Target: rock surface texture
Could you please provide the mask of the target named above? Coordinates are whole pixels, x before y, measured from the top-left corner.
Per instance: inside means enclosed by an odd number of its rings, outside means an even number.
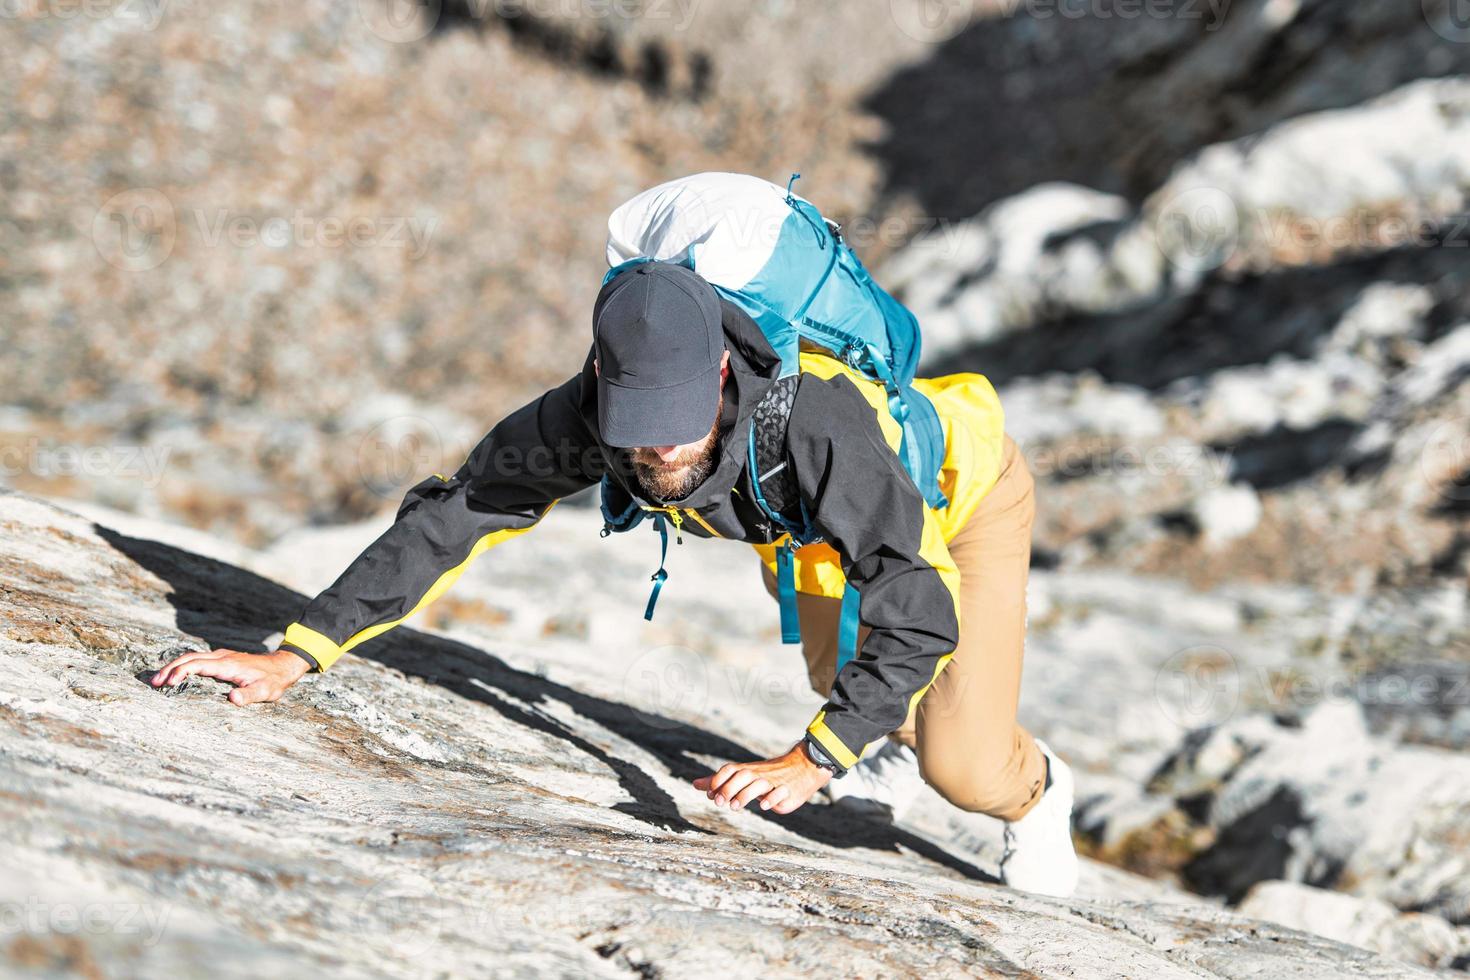
[[[402,628],[323,677],[308,678],[281,703],[247,710],[231,707],[213,682],[198,682],[169,697],[144,682],[167,656],[201,644],[257,646],[302,597],[255,572],[148,537],[138,525],[123,531],[20,495],[1,496],[0,585],[0,762],[5,809],[0,905],[6,915],[0,960],[9,969],[60,975],[333,973],[416,976],[468,971],[490,975],[692,976],[710,973],[1106,977],[1413,976],[1408,963],[1236,914],[1099,865],[1089,865],[1081,897],[1063,902],[1018,894],[993,884],[994,839],[863,822],[820,804],[783,819],[717,811],[686,782],[714,762],[769,748],[730,730],[721,711],[640,702],[601,652],[573,636],[484,644]],[[589,525],[543,529],[548,566],[570,569],[588,557],[566,551],[566,540],[597,548]],[[732,610],[695,607],[694,623]],[[741,596],[760,590],[752,568]]]
[[[65,974],[688,975],[1393,976],[1470,966],[1470,30],[1457,0],[1251,0],[1132,4],[825,2],[563,4],[234,0],[230,4],[16,2],[5,11],[0,60],[15,77],[0,107],[0,518],[0,970]],[[493,421],[575,372],[586,346],[609,209],[653,182],[712,168],[787,179],[836,219],[876,276],[922,318],[928,375],[977,370],[994,381],[1039,489],[1022,719],[1079,773],[1074,830],[1088,858],[1076,901],[1036,900],[995,886],[1000,828],[925,793],[896,827],[819,805],[782,820],[715,810],[687,782],[723,761],[785,750],[819,704],[745,553],[705,541],[674,548],[657,622],[640,621],[657,540],[597,539],[597,513],[570,500],[531,539],[490,553],[426,614],[270,707],[234,710],[210,681],[164,697],[145,678],[173,654],[202,645],[259,649],[378,532],[407,486],[458,461]]]

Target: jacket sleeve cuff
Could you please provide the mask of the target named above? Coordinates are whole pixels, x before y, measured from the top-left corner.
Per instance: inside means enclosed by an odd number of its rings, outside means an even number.
[[[299,657],[305,661],[311,671],[320,672],[323,670],[317,660],[308,653],[295,645],[282,641],[278,648],[289,652]]]
[[[318,672],[324,672],[346,652],[329,638],[297,622],[287,627],[280,647],[304,656]]]
[[[826,712],[823,708],[807,728],[807,736],[827,757],[844,771],[856,764],[861,754],[862,746],[855,752],[833,733],[825,721]]]

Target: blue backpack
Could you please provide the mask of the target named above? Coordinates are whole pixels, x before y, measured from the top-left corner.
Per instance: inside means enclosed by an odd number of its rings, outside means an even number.
[[[931,401],[912,386],[921,353],[920,327],[913,314],[880,287],[841,236],[839,225],[823,217],[815,206],[790,191],[799,174],[793,174],[786,188],[749,175],[710,172],[677,179],[646,190],[619,206],[610,216],[605,283],[629,267],[647,261],[673,261],[693,269],[755,321],[781,360],[781,379],[798,376],[801,342],[815,344],[887,389],[889,410],[903,431],[899,452],[904,467],[929,505],[937,510],[949,505],[937,479],[945,450],[943,428]],[[799,642],[791,552],[816,537],[802,507],[799,521],[765,499],[761,487],[771,466],[763,466],[756,433],[762,418],[759,412],[751,428],[749,452],[758,505],[790,538],[777,555],[783,642]],[[857,592],[850,586],[843,595],[842,650],[849,657],[857,639]],[[611,514],[605,478],[603,489],[604,532],[630,529],[644,514]],[[648,620],[666,574],[661,563],[644,617]],[[667,530],[657,515],[658,527],[667,550]]]

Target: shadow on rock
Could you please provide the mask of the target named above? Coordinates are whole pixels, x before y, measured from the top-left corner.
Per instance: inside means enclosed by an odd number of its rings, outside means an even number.
[[[513,667],[481,649],[460,642],[401,627],[356,647],[354,655],[435,684],[467,700],[488,706],[507,720],[558,739],[607,766],[631,800],[613,808],[648,824],[676,832],[713,833],[684,819],[674,799],[642,768],[592,743],[545,709],[558,703],[657,758],[673,777],[688,782],[711,771],[701,756],[747,762],[760,757],[742,745],[706,730],[586,693]],[[265,651],[265,639],[299,614],[306,597],[243,569],[158,542],[126,536],[96,524],[95,533],[117,550],[168,583],[179,630],[201,638],[211,647]],[[862,821],[820,805],[810,806],[784,817],[755,810],[747,811],[816,843],[841,848],[861,847],[894,852],[910,851],[972,879],[994,882],[995,878],[921,837],[888,824]]]
[[[1269,364],[1274,358],[1311,359],[1361,297],[1364,283],[1382,281],[1424,286],[1434,302],[1426,317],[1426,341],[1432,341],[1470,314],[1470,281],[1463,248],[1447,242],[1434,246],[1414,246],[1341,260],[1329,266],[1282,267],[1236,279],[1213,275],[1195,293],[1168,296],[1135,310],[1099,316],[1075,316],[1042,324],[949,353],[928,365],[930,374],[980,370],[999,388],[1023,378],[1059,373],[1095,372],[1102,380],[1163,392],[1176,382],[1204,378],[1226,369]]]
[[[965,219],[995,201],[1047,181],[1067,181],[1141,200],[1180,161],[1208,144],[1254,134],[1293,116],[1359,104],[1418,78],[1456,74],[1470,65],[1470,45],[1450,43],[1427,27],[1421,4],[1344,4],[1321,0],[1292,4],[1285,18],[1264,12],[1265,0],[1234,4],[1202,1],[1174,4],[1172,16],[1136,16],[1110,3],[1094,4],[1086,17],[1080,5],[1057,5],[1051,16],[1002,13],[970,22],[954,19],[970,5],[946,4],[931,55],[895,73],[866,98],[865,107],[884,121],[884,136],[869,148],[887,171],[886,194],[913,194],[930,217]]]

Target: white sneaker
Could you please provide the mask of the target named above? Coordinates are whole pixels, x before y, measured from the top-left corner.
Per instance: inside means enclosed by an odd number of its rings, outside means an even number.
[[[834,804],[884,819],[897,820],[903,815],[923,787],[916,753],[904,744],[888,739],[883,747],[865,757],[842,778],[829,780],[824,792]]]
[[[1071,834],[1071,820],[1074,798],[1074,778],[1071,769],[1038,738],[1035,742],[1049,761],[1051,783],[1035,806],[1021,819],[1006,823],[1004,834],[1005,849],[1000,866],[1001,879],[1008,887],[1059,897],[1071,896],[1077,886],[1079,866]]]

